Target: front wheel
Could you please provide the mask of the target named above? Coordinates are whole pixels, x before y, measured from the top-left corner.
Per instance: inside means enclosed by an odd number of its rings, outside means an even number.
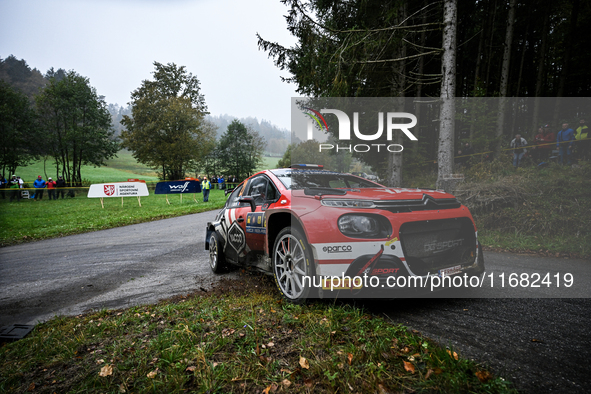
[[[296,303],[305,301],[309,296],[312,290],[314,273],[313,262],[311,258],[311,251],[306,242],[304,237],[298,229],[290,227],[285,227],[278,235],[274,244],[272,260],[274,277],[276,285],[283,295],[290,301]]]
[[[220,238],[216,231],[212,232],[208,242],[209,242],[209,256],[210,266],[213,272],[218,274],[224,272],[226,269],[226,265],[224,253],[222,249],[222,245],[220,243]]]

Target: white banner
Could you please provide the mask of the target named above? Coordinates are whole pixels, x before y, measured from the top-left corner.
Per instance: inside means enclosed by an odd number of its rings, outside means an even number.
[[[87,197],[92,198],[117,197],[125,197],[148,196],[149,194],[146,184],[142,182],[118,182],[116,183],[92,184],[89,189]]]

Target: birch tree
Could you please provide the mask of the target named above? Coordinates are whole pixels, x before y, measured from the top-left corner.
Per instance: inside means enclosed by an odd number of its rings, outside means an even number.
[[[438,175],[437,184],[438,188],[449,189],[450,185],[446,179],[452,174],[453,166],[454,135],[455,121],[455,94],[456,72],[456,42],[457,20],[457,5],[456,0],[445,0],[444,3],[443,53],[442,58],[442,72],[440,114],[439,147],[438,154]]]
[[[500,94],[497,122],[497,129],[496,136],[497,138],[495,150],[496,154],[500,154],[504,128],[507,99],[507,95],[509,74],[509,68],[511,56],[511,50],[513,39],[513,34],[515,19],[515,12],[516,0],[510,0],[507,21],[507,26],[505,38],[503,60],[501,71]]]

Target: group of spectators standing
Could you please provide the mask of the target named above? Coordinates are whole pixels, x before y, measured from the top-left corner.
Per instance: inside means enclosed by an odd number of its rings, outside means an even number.
[[[531,145],[531,156],[536,161],[544,161],[551,155],[554,149],[558,149],[558,163],[570,165],[573,161],[573,158],[580,159],[588,159],[591,153],[590,149],[591,141],[584,118],[579,121],[579,127],[575,130],[569,127],[569,123],[563,123],[561,128],[556,134],[550,130],[550,125],[547,124],[539,128],[537,133],[534,138],[534,144]],[[522,159],[527,152],[528,142],[518,133],[510,143],[510,147],[513,151],[513,166],[516,168],[520,166]]]
[[[50,176],[47,181],[43,180],[40,174],[34,182],[34,195],[29,197],[37,200],[41,200],[44,194],[44,190],[48,189],[48,195],[50,200],[59,198],[59,195],[63,199],[65,195],[65,188],[67,185],[62,176],[59,176],[58,180],[54,181]],[[22,190],[24,186],[24,181],[18,176],[12,174],[12,178],[8,182],[4,176],[0,176],[0,194],[2,199],[5,199],[5,193],[6,189],[10,189],[10,203],[14,200],[20,201],[22,197]]]

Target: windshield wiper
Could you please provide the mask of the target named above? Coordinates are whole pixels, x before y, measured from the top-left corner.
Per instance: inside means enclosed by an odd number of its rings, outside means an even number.
[[[336,189],[325,187],[305,187],[304,190],[304,194],[307,195],[315,196],[330,195],[346,195],[347,191],[346,190]]]

